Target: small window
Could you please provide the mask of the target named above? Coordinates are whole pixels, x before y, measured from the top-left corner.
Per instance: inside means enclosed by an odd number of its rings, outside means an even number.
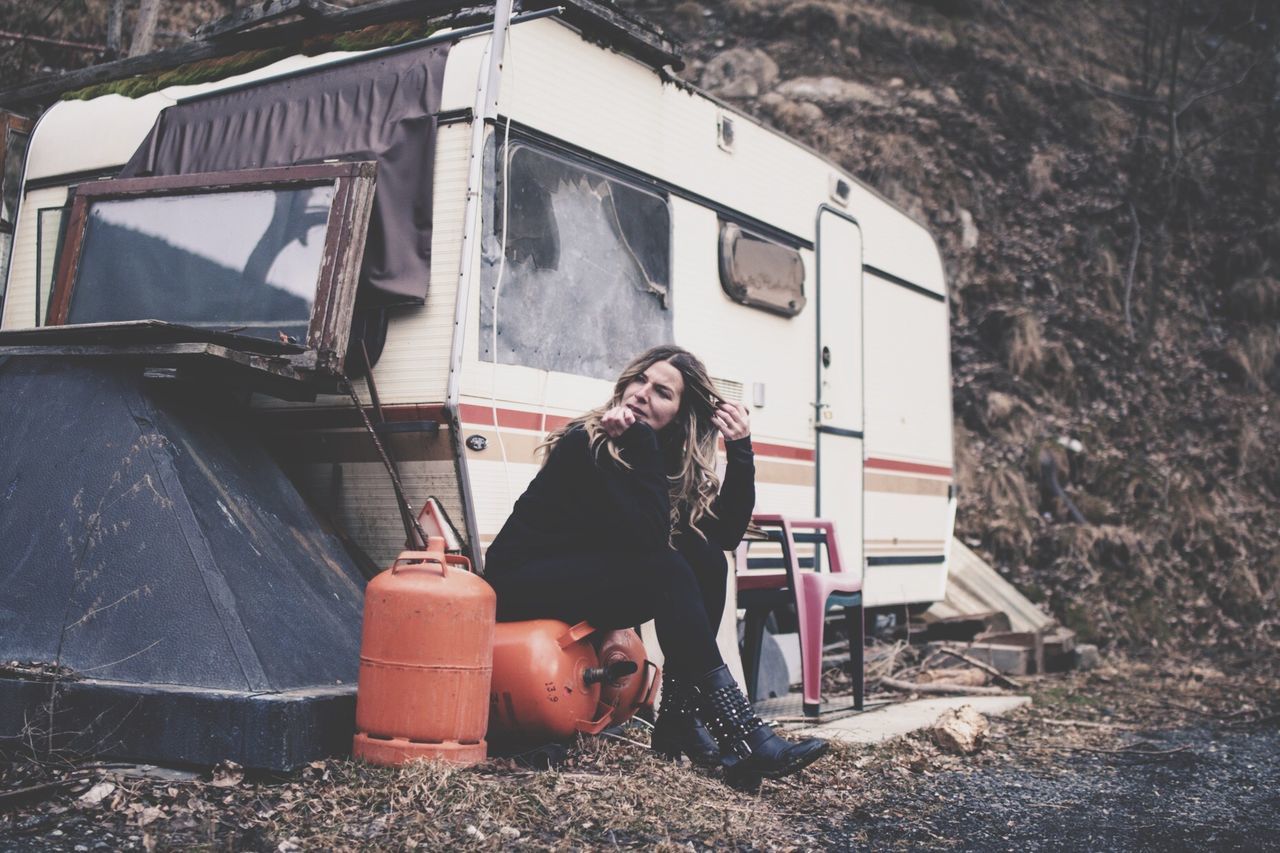
[[[25,119],[11,114],[0,112],[0,159],[3,169],[0,173],[0,231],[12,233],[16,218],[21,184],[22,172],[28,146],[30,123]]]
[[[28,145],[31,123],[28,119],[0,109],[0,307],[4,301],[10,256],[12,251],[13,235],[20,198],[21,179]]]
[[[36,232],[37,236],[36,257],[36,292],[34,325],[41,326],[46,322],[47,310],[54,284],[58,261],[64,236],[63,226],[66,220],[64,207],[39,208],[36,212]]]
[[[797,250],[746,230],[737,224],[722,221],[720,241],[720,275],[722,288],[735,302],[790,317],[797,315],[805,306],[803,261]]]
[[[480,360],[492,361],[495,342],[500,362],[612,380],[634,354],[672,339],[672,319],[668,307],[671,260],[671,220],[666,198],[656,192],[583,163],[521,143],[513,143],[505,176],[493,168],[493,146],[489,148],[486,211],[490,212],[485,240],[478,350]],[[497,289],[497,327],[494,333],[495,285]]]

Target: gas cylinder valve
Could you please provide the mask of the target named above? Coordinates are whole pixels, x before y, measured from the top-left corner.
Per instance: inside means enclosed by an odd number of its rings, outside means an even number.
[[[638,669],[638,664],[632,660],[618,660],[604,667],[590,668],[585,671],[583,677],[584,685],[589,686],[596,683],[609,682],[614,682],[628,675],[635,673]]]

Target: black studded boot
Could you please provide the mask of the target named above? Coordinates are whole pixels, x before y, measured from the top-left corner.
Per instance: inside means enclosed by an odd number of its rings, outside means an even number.
[[[776,779],[803,769],[827,752],[829,745],[825,740],[813,738],[792,742],[780,738],[754,712],[747,698],[725,665],[705,674],[698,686],[698,704],[708,728],[719,745],[726,779],[730,784],[747,787],[758,784],[761,777]]]
[[[691,685],[666,672],[662,680],[662,696],[660,706],[651,737],[652,748],[661,755],[677,761],[682,754],[687,755],[696,766],[713,767],[720,765],[720,752],[716,742],[698,717],[697,693]]]

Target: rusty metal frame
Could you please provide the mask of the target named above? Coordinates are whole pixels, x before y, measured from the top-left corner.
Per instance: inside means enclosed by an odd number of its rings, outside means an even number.
[[[326,229],[325,244],[306,341],[307,353],[292,359],[298,367],[333,375],[341,373],[351,329],[353,311],[377,171],[373,162],[347,162],[183,175],[105,180],[72,187],[68,222],[48,314],[49,326],[65,326],[78,272],[90,205],[99,201],[172,195],[213,194],[221,192],[333,184],[335,190]]]

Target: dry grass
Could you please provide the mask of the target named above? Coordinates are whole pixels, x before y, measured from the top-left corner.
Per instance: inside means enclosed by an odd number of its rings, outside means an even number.
[[[306,797],[288,801],[268,820],[271,836],[296,838],[306,845],[337,849],[344,846],[421,847],[436,849],[461,844],[471,848],[502,849],[517,841],[537,847],[641,846],[674,849],[690,838],[731,847],[750,846],[756,837],[788,838],[785,816],[769,803],[729,789],[714,777],[669,764],[628,743],[605,739],[585,740],[567,768],[550,772],[524,771],[498,760],[474,769],[459,769],[432,763],[416,763],[400,769],[378,769],[352,762],[333,762],[321,768]]]
[[[1265,391],[1280,369],[1277,359],[1280,355],[1280,333],[1275,327],[1250,327],[1245,333],[1243,339],[1232,342],[1228,347],[1228,353],[1240,366],[1250,386],[1256,391]]]
[[[1262,322],[1280,319],[1280,278],[1268,276],[1258,276],[1239,280],[1232,286],[1227,295],[1227,307],[1231,315],[1237,319],[1249,322]]]
[[[378,768],[346,760],[315,761],[298,776],[272,780],[221,776],[177,783],[121,776],[110,771],[71,779],[59,810],[66,842],[78,826],[92,838],[121,841],[133,832],[131,847],[307,850],[440,849],[500,850],[517,847],[540,850],[619,848],[665,850],[713,848],[764,850],[815,849],[830,846],[851,814],[885,787],[876,777],[895,773],[895,752],[854,749],[836,743],[828,756],[796,777],[764,784],[758,793],[741,792],[724,785],[717,775],[656,759],[644,744],[597,738],[582,740],[563,768],[544,772],[523,770],[502,759],[465,769],[424,761],[397,768]],[[115,789],[99,803],[79,799],[95,781],[110,779]],[[12,826],[0,814],[0,846],[13,839]],[[13,785],[0,766],[0,790]]]
[[[1060,342],[1046,340],[1040,318],[1030,310],[1018,309],[1011,314],[1005,341],[1008,368],[1016,376],[1026,379],[1033,379],[1064,390],[1070,388],[1074,367],[1072,360]]]
[[[470,770],[423,763],[388,770],[343,760],[317,761],[293,777],[268,779],[226,773],[181,780],[131,775],[103,766],[47,772],[43,779],[63,780],[66,788],[0,813],[0,847],[84,848],[275,850],[526,849],[781,850],[842,849],[902,841],[901,828],[926,819],[930,804],[937,804],[936,776],[1010,767],[1053,772],[1065,751],[1116,748],[1134,727],[1195,725],[1217,718],[1232,726],[1276,714],[1274,663],[1228,674],[1203,662],[1166,657],[1152,664],[1109,658],[1099,671],[1024,678],[1035,704],[1010,718],[994,721],[990,745],[975,756],[943,754],[925,731],[865,749],[836,745],[830,755],[793,779],[766,783],[758,795],[731,790],[711,774],[653,759],[644,747],[606,738],[582,741],[563,770],[535,774],[496,760]],[[919,653],[896,644],[871,648],[870,667]],[[8,792],[25,783],[0,764],[0,790]],[[82,798],[93,784],[109,788],[103,796]]]

